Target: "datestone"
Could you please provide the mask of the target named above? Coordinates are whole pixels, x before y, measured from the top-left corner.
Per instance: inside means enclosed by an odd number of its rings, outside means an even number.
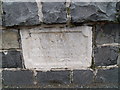
[[[56,68],[60,68],[64,69],[68,68],[71,69],[75,69],[86,68],[91,66],[92,56],[91,58],[92,52],[92,28],[88,26],[80,26],[82,27],[68,28],[42,28],[41,30],[38,28],[34,28],[26,30],[26,29],[21,30],[21,38],[22,44],[23,54],[25,65],[25,67],[29,69],[31,68],[35,68],[45,70],[50,70]],[[32,34],[29,34],[30,33]]]

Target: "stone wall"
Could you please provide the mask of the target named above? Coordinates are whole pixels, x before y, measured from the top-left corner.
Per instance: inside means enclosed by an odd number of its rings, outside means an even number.
[[[110,90],[116,89],[120,86],[119,81],[119,71],[118,69],[120,65],[120,2],[78,2],[75,0],[63,0],[60,2],[39,2],[39,0],[32,0],[32,2],[24,2],[12,0],[12,1],[7,0],[0,2],[0,37],[0,58],[1,64],[0,62],[1,70],[0,68],[1,82],[0,87],[5,89],[10,88],[113,88]]]

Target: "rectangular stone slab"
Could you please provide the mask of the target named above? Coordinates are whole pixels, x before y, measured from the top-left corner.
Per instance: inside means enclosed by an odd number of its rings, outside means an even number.
[[[48,70],[55,69],[64,69],[66,68],[71,69],[75,69],[86,68],[91,66],[91,62],[92,58],[91,59],[92,51],[92,28],[87,26],[80,26],[82,27],[68,28],[44,28],[46,29],[35,28],[26,30],[21,30],[21,37],[23,53],[24,63],[25,61],[25,67],[29,69],[32,68]]]

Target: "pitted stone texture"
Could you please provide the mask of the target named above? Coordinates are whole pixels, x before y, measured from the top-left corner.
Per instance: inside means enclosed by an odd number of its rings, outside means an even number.
[[[18,42],[19,39],[18,30],[12,29],[8,30],[0,30],[0,49],[7,49],[16,48],[20,48],[19,45],[19,40]]]
[[[110,46],[104,46],[96,48],[94,50],[94,57],[95,65],[98,66],[103,66],[116,65],[117,63],[118,56],[119,50],[119,48],[118,47]]]
[[[72,0],[71,7],[70,6],[72,21],[74,23],[79,23],[93,21],[114,21],[116,18],[115,14],[116,12],[116,2],[75,2],[75,0]]]
[[[98,45],[107,44],[116,43],[120,43],[120,24],[106,24],[104,25],[97,25],[96,28],[96,44]]]
[[[2,62],[2,68],[22,68],[22,62],[21,53],[19,51],[15,51],[14,49],[14,51],[10,50],[11,51],[0,52],[0,56],[2,56],[1,60]]]
[[[116,9],[118,13],[118,20],[120,23],[120,3],[119,1],[116,5]]]
[[[118,80],[119,77],[117,76],[119,75],[118,70],[118,68],[112,68],[110,69],[106,69],[102,70],[104,69],[99,69],[96,75],[95,82],[95,83],[108,84],[113,84],[117,85],[118,83],[119,78]]]
[[[2,53],[0,51],[0,68],[2,68]]]
[[[2,26],[2,2],[0,0],[0,26]]]
[[[26,30],[21,30],[21,35],[23,54],[24,60],[26,68],[37,68],[41,69],[50,70],[54,68],[61,68],[65,69],[66,68],[73,69],[77,69],[89,67],[91,66],[91,62],[92,46],[92,28],[87,26],[81,26],[83,27],[67,28],[55,28],[41,29],[37,28]]]
[[[120,51],[119,49],[119,54],[117,62],[117,63],[120,68]]]
[[[2,71],[0,69],[0,90],[2,87]]]
[[[77,85],[82,86],[88,85],[93,83],[94,78],[94,74],[93,71],[89,70],[74,70],[73,73],[73,84]]]
[[[37,79],[38,85],[42,86],[46,86],[51,85],[51,86],[58,85],[66,85],[70,84],[70,71],[50,71],[46,72],[37,72]]]
[[[117,2],[116,6],[116,10],[119,11],[120,11],[120,2]]]
[[[66,6],[65,2],[43,2],[42,5],[43,18],[43,22],[47,24],[60,23],[66,23],[67,19]]]
[[[12,87],[26,86],[30,86],[34,84],[33,82],[34,82],[33,72],[28,70],[24,71],[25,70],[18,70],[16,71],[12,70],[14,71],[10,70],[4,70],[2,71],[3,85],[5,86],[9,86],[7,87],[14,86]]]
[[[3,19],[3,26],[9,26],[24,25],[35,25],[40,23],[39,20],[38,14],[38,10],[37,3],[35,2],[3,2],[3,14],[4,12]]]

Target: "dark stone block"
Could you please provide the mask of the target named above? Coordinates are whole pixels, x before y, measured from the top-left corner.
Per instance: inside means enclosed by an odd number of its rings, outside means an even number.
[[[97,25],[96,28],[96,44],[99,45],[111,43],[120,43],[120,24],[107,24],[103,25]]]
[[[110,84],[118,84],[118,68],[112,68],[110,69],[106,69],[102,70],[104,69],[99,69],[96,75],[95,82],[96,83]]]
[[[22,60],[20,51],[7,51],[9,52],[5,51],[7,52],[0,52],[0,56],[2,56],[1,60],[2,58],[2,68],[22,68]]]
[[[103,66],[116,65],[117,63],[119,48],[118,47],[110,46],[104,46],[96,48],[94,50],[94,57],[95,65],[98,66]]]
[[[115,16],[116,12],[116,2],[75,2],[75,0],[72,0],[71,7],[70,6],[71,12],[72,22],[75,23],[79,23],[93,21],[93,22],[96,21],[112,21],[116,20],[116,14]]]
[[[0,51],[0,68],[2,68],[2,53]]]
[[[43,17],[43,22],[47,24],[53,24],[56,23],[54,24],[59,23],[66,23],[67,19],[66,6],[65,2],[44,2],[42,3],[43,9],[42,7]]]
[[[24,86],[33,85],[34,80],[33,76],[33,72],[31,71],[25,70],[27,71],[17,70],[17,71],[3,70],[2,75],[3,81],[3,85],[6,86],[15,86],[13,87],[19,86],[17,87]]]
[[[120,2],[117,2],[116,6],[117,14],[118,14],[117,17],[119,18],[117,18],[120,23]]]
[[[2,26],[2,2],[0,0],[0,26]]]
[[[116,6],[116,10],[119,11],[120,11],[120,2],[117,2]]]
[[[3,2],[3,26],[8,26],[23,25],[34,25],[39,24],[39,20],[38,11],[37,3],[35,2]]]
[[[94,73],[90,70],[77,70],[73,71],[73,82],[75,85],[79,85],[82,86],[92,84],[94,79]]]
[[[70,72],[68,71],[50,71],[46,72],[38,72],[37,77],[38,84],[44,86],[51,85],[55,86],[53,85],[65,85],[70,84]]]

